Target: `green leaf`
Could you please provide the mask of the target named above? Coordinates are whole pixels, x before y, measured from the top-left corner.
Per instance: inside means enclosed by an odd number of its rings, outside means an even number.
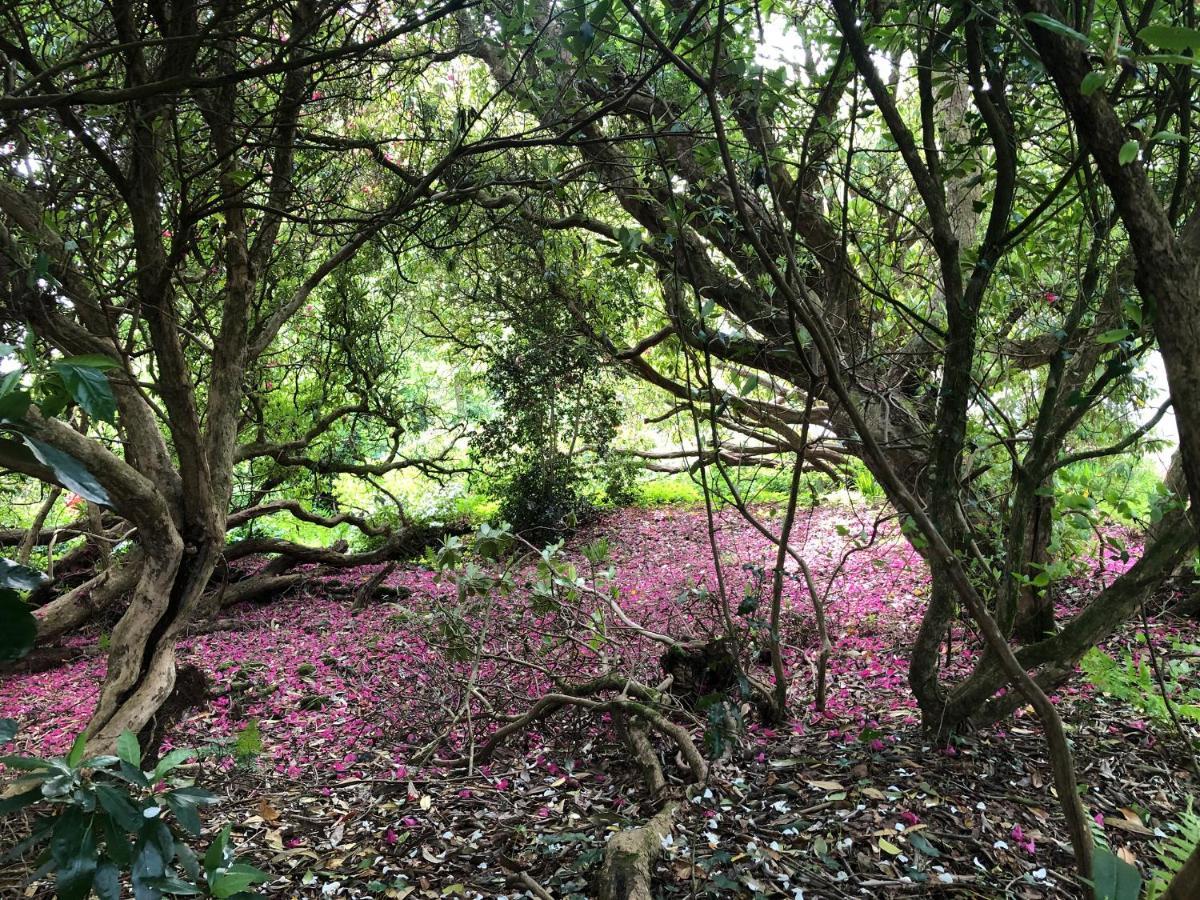
[[[1127,165],[1135,160],[1139,151],[1139,146],[1137,140],[1129,140],[1124,143],[1119,151],[1118,160],[1121,165]]]
[[[60,761],[37,757],[20,755],[0,756],[0,763],[7,767],[28,771],[49,770],[66,771]]]
[[[103,354],[94,354],[84,354],[67,357],[59,361],[60,364],[104,370],[119,368],[120,364],[112,358]]]
[[[135,897],[150,896],[156,895],[145,889],[153,886],[149,883],[165,875],[165,865],[159,848],[153,840],[144,840],[139,843],[132,863],[131,872],[135,893]]]
[[[37,459],[44,465],[52,469],[63,485],[85,499],[104,506],[112,505],[110,499],[105,490],[91,473],[75,458],[29,435],[22,434],[22,438]]]
[[[37,621],[29,605],[12,590],[0,588],[0,663],[19,659],[28,653],[34,645],[37,635]]]
[[[194,805],[185,801],[181,801],[178,797],[169,795],[164,799],[168,807],[174,814],[179,824],[189,833],[194,836],[199,836],[202,831],[202,824]]]
[[[0,718],[0,744],[12,741],[18,730],[19,726],[17,720],[10,718]]]
[[[119,825],[130,833],[137,833],[141,830],[144,820],[143,816],[126,792],[110,785],[98,784],[95,787],[97,798],[101,806],[112,818]]]
[[[1178,133],[1164,130],[1157,132],[1151,136],[1151,142],[1176,143],[1184,143],[1184,137]]]
[[[210,880],[210,886],[213,896],[219,898],[229,898],[247,889],[252,885],[264,883],[271,880],[271,876],[252,866],[239,862],[232,865],[224,872],[217,875]]]
[[[194,805],[205,805],[218,802],[219,798],[211,792],[205,789],[192,785],[178,788],[170,792],[167,796],[176,798],[184,802]]]
[[[1153,54],[1142,54],[1135,57],[1138,62],[1142,62],[1169,65],[1177,65],[1194,66],[1198,63],[1195,57],[1178,54],[1158,53]]]
[[[1107,78],[1105,72],[1093,71],[1085,75],[1080,85],[1080,91],[1085,96],[1090,96],[1103,86],[1106,82]]]
[[[199,895],[203,893],[197,886],[173,875],[169,875],[151,882],[152,886],[168,894],[175,895]]]
[[[1126,339],[1131,336],[1132,332],[1127,328],[1119,328],[1106,331],[1101,334],[1097,337],[1097,342],[1103,344],[1117,343]]]
[[[4,392],[0,397],[0,419],[6,420],[10,422],[20,422],[26,414],[32,402],[29,392],[24,390]]]
[[[186,844],[180,843],[177,847],[177,858],[179,863],[183,870],[192,881],[199,881],[201,878],[201,871],[199,862],[194,852]]]
[[[141,759],[141,750],[136,736],[131,731],[127,730],[120,734],[116,743],[116,750],[119,758],[130,765],[136,767],[140,767]]]
[[[84,758],[87,740],[85,734],[80,734],[74,741],[70,750],[66,758],[66,762],[69,767],[74,768],[78,767]]]
[[[105,860],[97,867],[92,887],[99,900],[120,900],[121,896],[120,871],[112,861]]]
[[[204,869],[210,879],[214,877],[216,870],[224,866],[228,861],[228,843],[231,830],[231,825],[225,825],[210,845],[204,857]]]
[[[170,863],[174,859],[175,853],[175,840],[171,830],[161,818],[146,818],[142,833],[143,840],[153,842],[157,847],[165,865]]]
[[[1060,20],[1043,13],[1034,12],[1026,14],[1023,19],[1044,29],[1085,44],[1089,44],[1089,38],[1083,34],[1073,29]]]
[[[879,848],[890,855],[895,856],[899,855],[903,852],[900,847],[889,841],[883,838],[879,838],[878,843]]]
[[[188,748],[179,748],[171,751],[160,760],[153,771],[152,780],[157,780],[162,778],[180,765],[196,756],[196,750]]]
[[[1150,25],[1137,32],[1137,38],[1147,44],[1156,47],[1176,52],[1191,49],[1195,51],[1200,51],[1200,31],[1193,29],[1177,26],[1159,25]]]
[[[1141,890],[1142,877],[1136,868],[1118,857],[1107,848],[1098,846],[1094,850],[1092,879],[1097,900],[1138,900]]]
[[[106,852],[109,857],[121,868],[129,868],[133,857],[133,848],[126,834],[116,822],[109,815],[101,815]]]
[[[0,815],[6,815],[24,808],[42,799],[42,793],[40,787],[36,787],[28,791],[13,796],[0,799]]]
[[[77,807],[67,807],[54,821],[50,845],[51,860],[60,867],[67,866],[79,852],[90,829],[90,823],[86,821],[83,811]]]
[[[47,577],[41,572],[28,566],[20,564],[10,559],[0,557],[0,588],[9,588],[17,590],[33,590],[47,581]]]
[[[122,759],[119,773],[113,773],[122,779],[136,786],[144,788],[148,788],[150,784],[143,771],[136,765],[131,765]]]
[[[66,361],[58,361],[52,364],[52,369],[57,372],[67,390],[79,405],[83,409],[91,416],[111,423],[115,421],[116,403],[108,379],[100,369],[90,365],[81,365]]]
[[[91,892],[97,865],[97,851],[90,821],[80,836],[79,842],[65,863],[59,862],[56,874],[56,894],[59,900],[84,900]]]

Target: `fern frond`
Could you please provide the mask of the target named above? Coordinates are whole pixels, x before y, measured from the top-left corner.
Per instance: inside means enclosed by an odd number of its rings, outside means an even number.
[[[1179,871],[1200,843],[1200,816],[1193,811],[1193,802],[1189,799],[1187,809],[1180,813],[1176,821],[1167,825],[1176,833],[1162,840],[1156,850],[1160,865],[1152,874],[1147,888],[1146,900],[1155,900],[1165,892],[1171,880]]]

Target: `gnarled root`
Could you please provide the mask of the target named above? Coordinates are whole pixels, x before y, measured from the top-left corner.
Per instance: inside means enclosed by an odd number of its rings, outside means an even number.
[[[662,851],[662,843],[671,830],[679,802],[670,801],[644,825],[623,831],[613,836],[608,842],[599,878],[599,895],[602,900],[652,900],[652,874],[654,865]]]

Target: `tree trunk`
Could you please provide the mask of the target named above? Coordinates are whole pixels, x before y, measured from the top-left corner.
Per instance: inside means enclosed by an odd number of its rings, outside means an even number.
[[[209,541],[186,548],[176,533],[171,540],[157,541],[158,547],[145,549],[146,559],[128,609],[112,633],[108,674],[102,687],[97,707],[86,729],[90,752],[103,752],[112,747],[121,733],[127,730],[136,734],[144,728],[175,686],[175,643],[194,614],[206,589],[220,553],[220,547]]]
[[[1053,633],[1055,628],[1053,600],[1048,586],[1038,587],[1031,583],[1024,583],[1019,589],[1013,634],[1023,644],[1034,643]],[[1024,555],[1027,567],[1026,576],[1032,580],[1049,561],[1049,549],[1053,528],[1053,496],[1038,494],[1034,498],[1030,515],[1030,525],[1025,536]]]
[[[944,725],[947,694],[939,679],[941,644],[946,637],[953,621],[956,604],[956,593],[944,572],[935,562],[930,561],[931,579],[930,599],[920,624],[909,662],[909,684],[922,715],[923,728],[932,732],[940,732]]]
[[[44,644],[83,624],[90,618],[133,590],[139,581],[142,567],[142,553],[135,549],[124,559],[83,583],[57,597],[34,612],[38,622],[38,642]]]
[[[600,900],[652,900],[653,867],[662,851],[662,841],[670,832],[678,806],[677,802],[671,801],[643,826],[619,832],[610,839],[607,845],[600,875]]]
[[[1053,690],[1074,675],[1074,665],[1083,654],[1129,618],[1151,592],[1157,588],[1196,546],[1196,534],[1185,512],[1177,510],[1166,518],[1166,529],[1158,541],[1147,546],[1142,558],[1095,597],[1083,611],[1065,623],[1056,634],[1015,650],[1017,660],[1027,669],[1040,670],[1036,680],[1044,690]],[[998,661],[988,653],[966,680],[957,684],[937,711],[939,728],[944,732],[990,724],[1005,717],[1024,701],[1016,691],[997,697],[997,691],[1009,681]]]
[[[1200,844],[1192,852],[1182,867],[1171,880],[1160,900],[1193,900],[1200,895]]]

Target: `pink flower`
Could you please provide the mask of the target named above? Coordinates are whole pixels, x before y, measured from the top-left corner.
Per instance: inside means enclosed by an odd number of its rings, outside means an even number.
[[[1033,855],[1036,851],[1036,847],[1035,843],[1031,838],[1027,838],[1021,827],[1018,825],[1013,827],[1011,833],[1011,837],[1018,846],[1028,854]]]
[[[395,846],[398,842],[398,834],[392,827],[388,827],[385,832],[384,837],[385,842],[390,846]]]
[[[905,810],[900,815],[900,820],[910,827],[920,823],[920,819],[917,814],[909,810]]]

